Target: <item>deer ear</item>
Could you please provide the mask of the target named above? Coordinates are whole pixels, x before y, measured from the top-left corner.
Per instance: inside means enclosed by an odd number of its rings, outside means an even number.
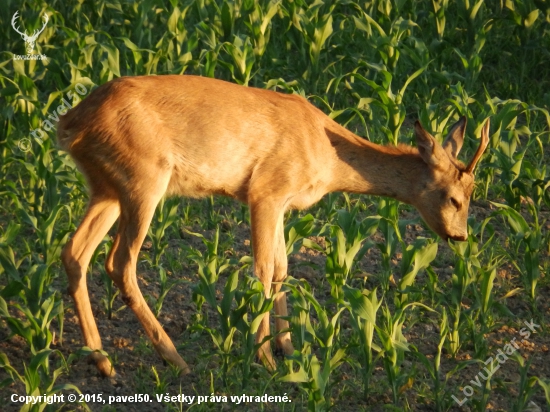
[[[426,164],[435,166],[441,162],[443,158],[442,156],[444,152],[441,146],[428,132],[424,130],[420,123],[416,120],[414,127],[415,135],[418,148],[420,156]]]
[[[463,144],[467,121],[467,117],[462,116],[457,123],[454,124],[448,134],[442,146],[449,156],[450,157],[456,159],[461,149]]]

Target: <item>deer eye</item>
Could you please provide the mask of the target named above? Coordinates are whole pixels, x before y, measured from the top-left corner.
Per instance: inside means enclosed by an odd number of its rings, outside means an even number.
[[[461,204],[453,197],[451,197],[450,200],[453,205],[456,209],[458,212],[461,208]]]

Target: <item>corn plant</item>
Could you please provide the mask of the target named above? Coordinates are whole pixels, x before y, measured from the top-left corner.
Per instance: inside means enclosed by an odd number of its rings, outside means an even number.
[[[226,270],[229,266],[229,260],[218,255],[219,237],[219,229],[217,227],[213,240],[209,240],[203,235],[199,233],[187,232],[192,235],[200,238],[208,249],[204,255],[199,251],[194,249],[190,250],[191,254],[191,259],[198,264],[198,270],[199,282],[193,292],[193,298],[200,313],[203,304],[206,302],[214,308],[218,308],[216,287],[220,274]]]
[[[40,258],[48,266],[58,259],[61,251],[61,246],[66,243],[69,233],[67,228],[60,231],[55,229],[58,225],[63,212],[67,212],[69,225],[72,218],[72,209],[60,200],[68,194],[68,189],[62,184],[63,178],[66,173],[62,159],[55,157],[53,152],[50,148],[51,140],[45,140],[39,147],[39,153],[36,159],[36,163],[24,162],[24,167],[31,171],[31,177],[28,190],[24,191],[17,201],[18,209],[22,220],[36,231],[38,240]]]
[[[483,66],[480,54],[486,42],[487,33],[492,27],[491,21],[484,24],[480,24],[474,35],[474,43],[470,55],[465,55],[462,51],[457,48],[452,49],[460,59],[466,73],[465,86],[469,89],[477,81]],[[476,14],[475,8],[470,15],[468,21],[472,22],[472,14]],[[472,32],[472,27],[475,27],[471,22],[469,27]],[[481,6],[481,1],[477,3]]]
[[[371,88],[378,98],[372,97],[362,97],[358,105],[363,108],[368,108],[372,106],[382,109],[385,115],[386,121],[384,125],[380,124],[379,127],[383,132],[388,142],[397,145],[399,138],[399,132],[405,119],[406,110],[403,101],[405,92],[412,81],[423,73],[427,67],[422,67],[417,70],[406,79],[400,89],[395,94],[392,90],[392,85],[393,75],[385,68],[367,63],[367,67],[372,68],[382,79],[380,84],[361,75],[356,73],[349,75]]]
[[[315,220],[311,213],[301,218],[294,219],[285,225],[284,233],[285,235],[286,253],[289,255],[298,252],[301,246],[305,245],[311,248],[320,248],[313,242],[306,238],[312,235],[315,229]]]
[[[429,243],[425,244],[425,240],[419,239],[412,245],[408,245],[403,251],[403,255],[401,263],[401,269],[402,277],[398,285],[400,293],[400,297],[396,301],[396,306],[403,306],[408,300],[408,290],[411,289],[416,277],[420,271],[428,267],[428,266],[436,257],[438,247],[436,243]]]
[[[344,285],[344,294],[347,302],[349,302],[348,309],[351,314],[352,324],[359,337],[360,347],[362,358],[360,366],[363,377],[364,396],[366,400],[369,394],[370,382],[376,361],[373,357],[373,350],[381,354],[382,350],[378,345],[373,342],[375,326],[377,322],[377,313],[382,301],[378,301],[376,288],[372,291],[363,291]]]
[[[533,360],[532,356],[526,361],[521,354],[515,351],[509,356],[518,363],[520,371],[520,378],[518,384],[518,395],[515,400],[512,400],[511,411],[517,412],[524,411],[528,405],[530,399],[533,395],[536,389],[537,378],[534,376],[527,376]]]
[[[153,313],[158,317],[162,308],[164,301],[167,296],[169,291],[175,286],[183,281],[179,279],[173,280],[169,280],[168,274],[167,270],[160,266],[159,267],[159,284],[160,288],[158,296],[154,302],[154,309]]]
[[[270,1],[264,9],[261,4],[254,2],[254,9],[249,15],[250,24],[248,26],[253,34],[254,44],[254,53],[259,58],[266,52],[267,46],[270,40],[271,28],[271,21],[279,11],[280,7],[280,1]]]
[[[154,266],[158,266],[160,262],[160,259],[165,250],[168,245],[168,243],[165,238],[165,233],[168,227],[178,220],[179,216],[178,215],[179,199],[176,198],[168,199],[163,198],[158,205],[148,231],[148,235],[152,242],[153,253],[152,264]]]
[[[547,406],[550,405],[550,382],[547,380],[539,378],[535,378],[537,379],[537,383],[541,386],[544,391],[545,396],[547,404]]]
[[[284,382],[296,382],[308,394],[308,406],[309,410],[324,411],[329,409],[330,403],[327,398],[330,390],[330,375],[342,364],[345,354],[345,348],[337,348],[338,320],[345,307],[340,307],[333,316],[329,317],[327,312],[311,292],[308,284],[301,284],[290,278],[286,283],[290,291],[292,308],[291,323],[291,329],[298,338],[298,349],[291,355],[287,357],[287,366],[290,372],[279,379]],[[317,328],[313,323],[311,317],[311,309],[315,310],[318,320]],[[313,353],[313,343],[320,345],[320,357]]]
[[[506,220],[510,228],[511,234],[510,238],[514,255],[512,259],[517,268],[522,274],[522,278],[530,299],[533,306],[536,298],[536,289],[540,276],[540,256],[543,246],[542,228],[539,223],[538,216],[534,204],[528,203],[528,209],[533,217],[533,224],[528,224],[524,217],[516,210],[506,205],[497,203],[492,203],[500,209],[497,213],[503,216]]]
[[[57,318],[59,325],[59,339],[62,339],[63,327],[63,303],[58,294],[47,281],[48,277],[48,268],[44,265],[34,265],[29,270],[24,278],[16,277],[12,272],[12,280],[0,295],[0,314],[7,324],[12,333],[22,337],[29,346],[31,353],[35,354],[44,349],[49,349],[54,337],[55,332],[51,330],[50,326],[53,320]],[[24,320],[12,315],[9,310],[10,306],[24,314]],[[5,301],[15,296],[19,297],[22,302],[9,304]]]
[[[193,251],[193,259],[198,265],[199,284],[194,288],[193,299],[200,311],[205,301],[217,312],[222,332],[208,326],[205,319],[199,319],[201,322],[194,327],[208,332],[222,357],[222,377],[226,386],[230,383],[227,381],[231,360],[231,353],[235,334],[238,330],[243,337],[244,342],[243,346],[244,352],[242,359],[242,384],[243,388],[247,386],[250,376],[250,367],[254,356],[260,344],[255,344],[255,336],[264,314],[272,308],[273,298],[267,299],[259,281],[250,281],[246,292],[239,292],[238,287],[238,270],[234,271],[229,277],[223,289],[223,296],[219,304],[216,289],[220,274],[229,267],[229,260],[218,256],[219,232],[219,227],[215,233],[213,240],[208,240],[201,234],[187,232],[201,238],[207,247],[207,251],[204,256],[198,251]],[[247,311],[251,311],[252,321],[248,321]]]
[[[401,368],[404,358],[404,354],[410,350],[406,339],[403,334],[404,318],[404,310],[407,306],[402,309],[399,309],[392,315],[389,308],[386,305],[382,310],[382,321],[380,326],[375,326],[376,331],[381,343],[381,353],[386,374],[391,390],[394,404],[398,405],[400,395],[409,378],[406,374],[401,374]]]
[[[114,310],[114,305],[116,298],[121,291],[115,286],[113,281],[102,264],[99,268],[100,278],[104,287],[104,294],[101,300],[108,319],[112,319],[113,314],[126,308],[126,305],[122,305],[116,310]],[[107,257],[112,246],[113,241],[104,241],[98,248],[91,260],[91,267],[93,268],[100,253]]]
[[[302,67],[306,67],[303,77],[309,80],[313,92],[317,92],[317,84],[319,80],[321,57],[321,52],[327,45],[328,40],[333,32],[333,17],[332,12],[335,6],[334,4],[325,4],[319,0],[309,5],[305,3],[301,4],[289,2],[282,6],[283,11],[293,25],[293,30],[288,33],[299,51],[302,63]],[[307,7],[302,9],[302,5]]]
[[[399,221],[398,214],[398,203],[392,199],[379,199],[378,206],[378,212],[380,219],[378,226],[384,238],[384,243],[378,241],[376,245],[382,253],[382,273],[380,277],[383,293],[389,290],[390,281],[393,277],[391,264],[391,260],[397,251],[398,246],[402,241],[401,233],[404,229],[405,222]]]
[[[25,387],[25,395],[44,400],[33,403],[25,403],[20,410],[22,412],[40,412],[46,410],[55,410],[63,406],[58,404],[48,404],[47,400],[37,397],[42,396],[49,396],[70,390],[81,394],[79,389],[73,384],[55,384],[60,375],[64,373],[68,373],[68,365],[74,358],[72,355],[67,362],[59,351],[48,349],[42,349],[33,355],[28,366],[24,365],[24,370],[23,375],[19,373],[16,368],[11,365],[8,358],[4,353],[0,352],[0,368],[4,369],[11,377],[0,383],[0,387],[9,385],[10,383],[21,382]],[[61,366],[53,370],[50,367],[50,356],[56,354],[61,359]],[[85,410],[91,410],[84,404]]]
[[[245,291],[239,290],[234,292],[236,304],[236,308],[230,312],[231,324],[235,326],[240,333],[243,351],[241,363],[242,379],[242,389],[246,388],[249,384],[251,379],[251,368],[255,356],[260,346],[272,338],[269,334],[262,342],[256,342],[256,334],[258,329],[265,314],[269,312],[273,307],[273,302],[277,295],[273,295],[267,299],[262,283],[256,278],[248,277]]]
[[[331,286],[331,294],[336,300],[341,299],[343,295],[342,288],[346,283],[352,274],[355,259],[360,259],[373,244],[367,241],[363,246],[365,239],[375,231],[378,223],[378,219],[365,219],[361,224],[356,220],[357,208],[354,208],[351,213],[345,210],[339,210],[337,213],[338,225],[333,225],[329,228],[331,237],[326,240],[326,253],[327,257],[325,270],[327,275],[327,279]]]
[[[246,37],[244,40],[236,35],[232,43],[225,43],[225,49],[231,57],[232,61],[231,63],[225,63],[229,69],[233,78],[238,84],[247,85],[253,76],[252,71],[255,61],[254,49],[249,37]]]
[[[435,407],[438,412],[447,410],[449,406],[449,402],[445,398],[445,387],[446,381],[442,382],[441,357],[446,339],[448,338],[449,331],[448,326],[448,317],[444,307],[439,325],[439,341],[437,347],[437,351],[433,358],[433,361],[430,361],[427,356],[418,350],[415,345],[409,345],[413,349],[412,353],[420,360],[427,370],[433,383],[433,391]]]
[[[356,27],[367,35],[377,51],[380,55],[383,65],[387,67],[389,72],[393,72],[396,68],[399,58],[402,39],[408,35],[413,29],[418,26],[413,20],[406,20],[400,17],[391,22],[390,26],[384,29],[381,24],[372,17],[366,12],[362,10],[359,7],[360,18],[353,16],[354,22]],[[383,19],[389,21],[391,18],[386,10],[385,14],[388,19]]]
[[[493,308],[505,309],[493,298],[493,288],[496,276],[497,269],[502,263],[504,257],[499,254],[495,255],[493,245],[495,235],[495,231],[491,221],[494,219],[490,216],[479,223],[470,218],[468,224],[469,236],[473,239],[479,239],[479,243],[483,243],[483,246],[479,249],[479,253],[483,258],[486,264],[482,266],[478,272],[478,278],[475,283],[480,286],[473,289],[475,299],[478,304],[479,313],[469,318],[481,322],[481,333],[480,340],[484,342],[483,335],[488,332],[494,321]],[[477,339],[474,340],[477,346]]]
[[[452,277],[452,287],[451,291],[449,313],[450,311],[452,321],[449,328],[449,348],[452,355],[456,356],[461,345],[461,334],[465,324],[461,323],[462,307],[462,300],[465,295],[467,288],[477,279],[477,272],[481,265],[479,261],[480,250],[476,241],[469,237],[467,242],[458,242],[454,244],[448,243],[456,254],[455,265]]]
[[[481,389],[481,395],[478,397],[472,397],[471,402],[474,409],[481,412],[487,410],[489,405],[489,401],[491,390],[491,382],[493,375],[487,371],[495,369],[497,364],[498,364],[497,360],[492,360],[490,364],[487,364],[484,369],[484,372],[479,372],[475,379],[476,380],[470,380],[470,383],[477,386]]]
[[[442,40],[445,31],[446,19],[446,14],[445,12],[448,6],[448,0],[435,0],[433,2],[434,12],[436,19],[437,35],[438,33],[439,40]]]
[[[194,291],[194,300],[199,308],[203,305],[200,302],[201,298],[205,300],[215,309],[219,316],[221,323],[221,332],[214,328],[200,327],[209,333],[221,356],[222,360],[222,377],[226,386],[228,385],[227,380],[231,357],[230,356],[233,344],[234,336],[237,330],[231,305],[232,305],[238,283],[238,271],[234,271],[229,277],[223,290],[223,297],[221,302],[219,303],[213,294],[211,289],[216,284],[209,284],[208,281],[212,280],[211,273],[205,273],[205,267],[199,266],[199,276],[201,280],[200,286]]]

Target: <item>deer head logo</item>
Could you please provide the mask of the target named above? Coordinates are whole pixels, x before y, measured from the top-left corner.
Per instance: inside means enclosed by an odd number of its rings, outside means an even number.
[[[49,19],[47,13],[42,16],[44,23],[40,30],[35,30],[32,35],[29,36],[26,32],[21,32],[16,25],[16,21],[18,17],[18,10],[13,16],[11,23],[15,31],[21,35],[23,40],[25,41],[27,54],[32,54],[36,41],[38,37],[44,30]]]

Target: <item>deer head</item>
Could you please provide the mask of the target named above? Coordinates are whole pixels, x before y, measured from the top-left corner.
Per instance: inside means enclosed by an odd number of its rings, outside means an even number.
[[[13,15],[11,23],[15,31],[21,35],[23,40],[25,41],[27,54],[32,54],[36,41],[38,37],[44,30],[49,19],[47,14],[43,15],[44,24],[40,30],[35,30],[32,35],[28,36],[26,32],[21,32],[16,25],[16,21],[18,17],[18,11]]]
[[[467,240],[467,221],[470,198],[474,187],[474,168],[482,155],[489,141],[489,118],[481,131],[481,142],[470,163],[466,166],[456,158],[463,144],[467,120],[463,116],[451,129],[443,144],[439,144],[428,132],[423,129],[419,122],[416,122],[414,129],[419,152],[422,159],[430,168],[431,176],[421,177],[422,181],[418,182],[421,189],[417,193],[417,200],[413,203],[429,226],[440,236],[444,239]]]

